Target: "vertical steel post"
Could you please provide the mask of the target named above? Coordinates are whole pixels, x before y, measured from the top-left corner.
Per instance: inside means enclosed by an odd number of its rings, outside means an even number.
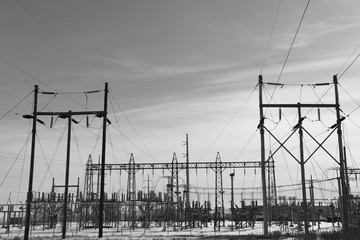
[[[268,201],[267,202],[266,185],[266,178],[265,153],[265,149],[264,128],[264,124],[263,105],[262,92],[263,80],[262,75],[259,75],[258,82],[259,80],[259,101],[260,119],[259,128],[260,132],[261,150],[261,169],[262,183],[263,199],[263,203],[264,223],[263,225],[264,235],[268,235],[268,209],[267,205]]]
[[[26,206],[26,216],[25,223],[24,240],[28,240],[29,236],[30,225],[31,211],[32,194],[33,182],[34,167],[35,151],[36,132],[37,112],[38,91],[38,87],[39,86],[35,85],[34,96],[33,116],[32,135],[31,153],[30,164],[29,180],[28,187]]]
[[[106,81],[105,85],[104,100],[104,108],[102,116],[103,118],[103,125],[102,142],[102,146],[101,167],[101,180],[100,193],[99,214],[99,235],[98,233],[99,238],[102,238],[103,234],[103,227],[104,215],[103,217],[104,212],[105,182],[105,176],[106,148],[106,133],[107,115],[107,111],[108,91],[108,84]]]
[[[231,173],[230,172],[231,184],[231,220],[234,221],[234,180],[235,172]]]
[[[71,135],[71,124],[72,118],[71,111],[69,111],[68,116],[68,127],[67,146],[66,163],[65,182],[64,198],[63,209],[62,229],[62,239],[64,239],[66,238],[66,234],[67,214],[68,194],[69,177],[70,159],[70,155]]]
[[[300,157],[301,174],[302,190],[302,197],[303,195],[302,207],[304,218],[304,223],[305,235],[309,235],[308,226],[308,211],[307,204],[305,174],[305,170],[304,153],[303,138],[303,134],[302,123],[303,119],[301,116],[301,107],[299,102],[298,104],[298,119],[299,117],[298,125],[299,137]]]
[[[185,211],[185,215],[186,217],[185,222],[187,222],[189,223],[189,227],[191,227],[189,214],[190,208],[190,186],[189,169],[189,149],[188,134],[186,134],[186,194]]]
[[[311,208],[309,209],[310,215],[311,216],[310,221],[312,221],[312,225],[315,225],[315,220],[314,220],[316,215],[315,214],[315,206],[314,189],[312,175],[310,177],[310,188],[309,186],[310,194],[310,198]]]
[[[342,197],[341,195],[343,210],[342,208],[343,217],[343,221],[342,225],[343,227],[343,231],[347,234],[349,230],[348,199],[348,191],[346,181],[346,175],[345,177],[346,170],[344,157],[343,152],[342,133],[340,112],[340,108],[338,92],[338,82],[337,75],[334,75],[333,78],[335,93],[335,98],[337,125],[338,143],[339,151],[340,173],[340,177],[342,192]]]

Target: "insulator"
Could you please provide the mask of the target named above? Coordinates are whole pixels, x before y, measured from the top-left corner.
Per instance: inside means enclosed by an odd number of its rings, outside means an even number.
[[[54,127],[53,126],[53,116],[51,116],[50,128]]]
[[[90,126],[89,121],[89,116],[87,114],[86,119],[86,126],[89,127]]]
[[[42,121],[43,120],[38,119],[36,121],[44,125],[46,124]]]
[[[318,108],[318,121],[322,121],[321,120],[320,108]]]
[[[77,124],[81,123],[80,122],[74,119],[71,119],[73,123]]]
[[[40,93],[45,94],[51,95],[55,95],[58,93],[52,92],[47,92],[43,91]]]
[[[282,115],[281,108],[279,108],[279,109],[279,123],[281,120]]]
[[[95,90],[93,91],[89,91],[85,92],[85,94],[92,93],[97,93],[101,91],[99,90]]]

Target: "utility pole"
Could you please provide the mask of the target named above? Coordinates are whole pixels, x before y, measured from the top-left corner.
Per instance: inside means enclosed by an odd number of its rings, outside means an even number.
[[[344,156],[343,150],[342,135],[341,121],[342,121],[340,114],[340,108],[338,92],[338,82],[337,75],[334,75],[333,78],[335,93],[335,98],[337,125],[338,142],[339,150],[340,172],[340,176],[342,192],[342,200],[343,212],[342,210],[343,216],[343,229],[345,233],[348,233],[349,229],[349,224],[348,205],[349,199],[345,173],[347,172]]]
[[[266,186],[266,169],[265,148],[264,127],[263,101],[262,94],[263,79],[262,75],[259,75],[259,80],[258,78],[259,84],[259,100],[260,118],[260,122],[258,126],[259,130],[260,130],[261,158],[261,172],[262,182],[263,202],[264,223],[263,225],[264,229],[263,228],[264,234],[264,235],[268,235],[268,209],[267,205],[268,203],[267,199]]]
[[[78,115],[94,115],[98,117],[103,117],[102,159],[101,170],[102,175],[101,178],[102,181],[101,184],[100,203],[99,208],[99,238],[102,238],[103,218],[104,190],[105,155],[106,139],[106,124],[111,123],[107,118],[107,109],[108,87],[108,83],[105,83],[104,106],[104,111],[81,111],[71,112],[73,111],[65,112],[45,112],[37,111],[38,94],[39,92],[38,87],[39,86],[35,85],[34,98],[34,106],[33,115],[24,115],[23,117],[27,119],[33,119],[32,136],[31,155],[30,164],[29,183],[27,197],[26,210],[25,227],[24,236],[24,240],[28,240],[29,238],[30,221],[31,213],[32,192],[33,182],[34,164],[35,154],[36,127],[36,121],[43,122],[36,118],[38,116],[64,116],[69,118],[69,127],[68,132],[71,128],[71,116]],[[52,94],[54,95],[58,93],[52,92],[41,92],[44,94]],[[67,153],[67,161],[71,160],[70,159],[70,152]],[[70,134],[68,134],[68,144],[70,144]],[[90,91],[89,93],[94,93],[100,91]],[[65,226],[63,224],[63,228],[66,227],[66,223]],[[66,199],[68,196],[65,196]]]
[[[304,221],[305,235],[309,235],[308,224],[308,211],[307,204],[305,176],[305,165],[304,156],[303,137],[303,133],[302,122],[304,119],[301,115],[301,107],[299,102],[298,105],[298,118],[299,118],[297,126],[299,131],[299,137],[300,157],[301,177],[302,186],[302,190],[303,200],[302,204],[303,216]]]
[[[186,197],[185,208],[185,212],[186,220],[184,220],[189,222],[189,227],[191,227],[189,213],[190,215],[190,186],[189,169],[189,149],[188,134],[186,134],[186,143],[185,141],[186,147]]]
[[[310,188],[309,186],[310,194],[310,201],[311,205],[310,210],[311,215],[312,225],[315,225],[315,220],[314,220],[316,215],[315,214],[313,210],[314,208],[315,210],[315,204],[314,191],[313,180],[311,174],[310,177]]]
[[[265,130],[269,133],[272,138],[276,140],[279,146],[274,153],[276,152],[281,148],[286,150],[292,158],[294,158],[301,166],[303,201],[303,206],[305,226],[305,232],[307,235],[307,217],[308,213],[306,203],[305,177],[304,165],[319,149],[323,149],[340,167],[340,183],[339,194],[342,207],[341,213],[343,230],[347,234],[349,230],[349,217],[348,212],[349,202],[349,190],[346,181],[347,170],[346,163],[344,156],[342,137],[341,122],[346,118],[340,116],[340,109],[337,76],[333,76],[333,81],[335,92],[335,103],[320,103],[312,104],[308,103],[286,104],[276,104],[270,103],[266,104],[262,103],[262,87],[263,83],[261,74],[259,77],[259,91],[260,113],[260,122],[258,126],[260,130],[261,142],[261,159],[263,162],[263,152],[265,149],[263,133],[264,134],[263,130]],[[284,141],[280,141],[271,131],[264,126],[264,122],[265,118],[263,114],[263,108],[298,108],[299,121],[291,133]],[[321,142],[320,142],[303,127],[302,122],[306,117],[301,117],[301,108],[317,109],[324,108],[335,108],[336,112],[336,123],[329,128],[330,132],[326,138]],[[300,161],[284,144],[295,134],[295,130],[299,130],[300,140]],[[324,144],[328,139],[337,129],[339,156],[338,161],[324,146]],[[317,148],[311,152],[305,160],[303,149],[303,133],[305,133],[312,138],[317,145]],[[319,86],[327,86],[332,83],[317,83],[312,86],[314,87]],[[265,84],[276,86],[281,86],[284,84],[276,83],[267,83]],[[264,213],[264,221],[266,220],[266,215]],[[264,235],[267,231],[264,227]],[[264,200],[266,196],[263,191],[264,197],[263,195]],[[263,189],[265,182],[263,179]],[[265,207],[263,212],[266,213],[265,209]]]
[[[106,157],[105,159],[106,153],[106,125],[108,120],[107,117],[107,111],[108,91],[108,84],[106,81],[105,85],[104,100],[104,109],[102,115],[103,119],[102,146],[101,167],[101,177],[100,194],[99,215],[99,235],[98,233],[99,238],[102,238],[103,234],[104,211],[105,190],[105,171]]]
[[[32,196],[33,180],[34,168],[35,150],[36,132],[37,112],[38,92],[38,87],[39,86],[35,85],[34,96],[34,102],[32,120],[33,118],[32,133],[31,156],[30,161],[30,166],[29,179],[27,196],[26,207],[25,232],[24,230],[24,240],[28,240],[29,236],[30,225],[31,209]]]
[[[224,212],[224,204],[223,195],[224,193],[223,188],[223,184],[222,173],[224,170],[222,167],[221,160],[219,152],[217,152],[217,154],[215,164],[215,203],[214,224],[214,231],[216,231],[216,229],[220,230],[220,221],[224,222],[222,223],[223,227],[225,225]]]
[[[234,221],[234,183],[233,185],[234,180],[235,172],[231,173],[230,172],[231,184],[231,220]]]
[[[62,239],[65,239],[66,237],[67,214],[68,192],[69,178],[70,158],[71,135],[71,124],[72,120],[71,111],[69,111],[68,115],[63,117],[67,117],[68,119],[68,128],[67,145],[66,164],[65,183],[64,197],[63,210],[62,229]]]

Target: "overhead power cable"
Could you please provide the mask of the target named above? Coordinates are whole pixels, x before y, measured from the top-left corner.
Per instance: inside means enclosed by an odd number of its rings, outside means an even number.
[[[343,76],[354,63],[360,56],[360,52],[356,57],[349,65],[338,78],[338,80]]]
[[[17,0],[16,1],[20,7],[22,7],[24,11],[32,17],[37,23],[59,43],[62,47],[76,58],[81,64],[99,80],[103,83],[105,83],[105,82],[99,75],[92,71],[89,67],[85,66],[85,65],[80,57],[76,54],[59,39],[46,25],[42,23],[38,17],[36,16],[30,11],[22,4]]]
[[[279,11],[281,3],[281,0],[280,0],[278,6],[275,17],[272,27],[269,39],[267,45],[267,47],[264,58],[263,63],[262,65],[260,74],[262,75],[263,70],[265,63],[268,53],[274,30],[276,24]]]
[[[1,117],[0,116],[0,120],[1,120],[14,109],[22,102],[31,94],[32,94],[33,91],[30,92],[30,93],[23,98],[9,110]]]
[[[296,31],[294,36],[290,47],[286,57],[280,73],[278,78],[277,82],[279,82],[282,75],[284,69],[286,65],[287,61],[289,57],[295,41],[297,36],[302,23],[306,12],[308,8],[310,1],[311,0],[308,0],[308,1],[302,15],[301,19],[299,23]]]
[[[342,70],[349,61],[350,59],[355,53],[358,49],[359,49],[360,45],[359,43],[357,46],[347,59],[343,65],[341,67],[337,73],[338,76],[340,72],[341,70],[342,72]],[[359,56],[359,54],[348,67],[347,69],[343,71],[343,72],[338,79],[339,80],[340,78],[347,70],[356,60]]]
[[[11,171],[13,167],[17,161],[20,155],[20,154],[27,145],[27,144],[29,140],[31,135],[29,134],[25,142],[21,148],[15,159],[7,172],[4,177],[0,184],[0,189],[1,187],[5,181]]]
[[[208,153],[210,149],[215,143],[225,130],[233,120],[235,117],[240,111],[244,106],[245,104],[249,99],[252,95],[256,89],[258,85],[256,85],[254,89],[252,91],[246,98],[242,103],[238,109],[236,111],[225,125],[218,134],[215,138],[211,143],[199,160],[200,162],[204,157],[207,153]]]
[[[137,131],[134,126],[129,119],[125,113],[117,102],[116,100],[115,102],[121,112],[124,116],[126,120],[137,137],[143,146],[144,149],[146,150],[146,155],[148,156],[155,161],[157,161],[152,155],[150,151],[147,147],[143,140],[142,139],[140,135]],[[110,96],[112,96],[112,92],[110,92]],[[116,128],[114,125],[113,127],[116,129]],[[120,130],[118,130],[121,134]],[[145,151],[143,151],[144,152],[145,154]]]

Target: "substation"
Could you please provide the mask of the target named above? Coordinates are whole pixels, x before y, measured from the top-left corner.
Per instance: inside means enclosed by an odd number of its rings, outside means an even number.
[[[33,136],[28,190],[26,202],[19,204],[1,204],[0,209],[0,218],[3,227],[10,231],[11,227],[24,228],[24,239],[28,239],[30,231],[34,229],[52,229],[60,225],[62,226],[62,238],[66,238],[66,234],[69,228],[79,232],[85,229],[93,228],[98,230],[98,237],[103,237],[103,228],[112,228],[120,232],[126,229],[161,227],[166,231],[180,231],[193,228],[213,227],[214,233],[224,228],[238,229],[252,227],[259,221],[263,222],[263,234],[269,234],[268,227],[273,224],[280,225],[285,228],[295,224],[307,234],[311,225],[315,225],[322,221],[332,222],[333,226],[341,226],[344,231],[349,231],[350,227],[359,226],[360,206],[359,198],[351,194],[349,176],[358,176],[360,169],[348,168],[346,162],[346,150],[343,145],[341,124],[346,118],[341,110],[339,102],[337,77],[333,76],[333,82],[315,84],[311,87],[333,86],[334,90],[334,103],[285,103],[279,104],[263,102],[263,88],[265,84],[274,87],[283,86],[278,83],[265,83],[260,75],[258,80],[259,96],[259,123],[257,127],[260,133],[259,161],[246,161],[228,162],[222,161],[219,151],[214,162],[190,162],[188,151],[188,134],[185,140],[186,162],[178,162],[175,152],[172,157],[172,161],[167,163],[136,163],[136,154],[130,154],[128,163],[118,164],[107,164],[106,159],[106,126],[112,122],[107,118],[108,87],[105,83],[104,98],[104,109],[97,111],[69,112],[43,112],[37,110],[38,87],[35,85],[34,98],[34,110],[32,114],[23,116],[33,122]],[[33,191],[33,178],[35,155],[35,138],[38,116],[58,116],[68,120],[68,142],[65,184],[58,185],[55,178],[50,191],[39,193]],[[85,172],[85,176],[77,176],[84,179],[84,187],[80,187],[80,180],[76,183],[69,183],[70,147],[72,116],[93,115],[103,119],[102,154],[96,162],[93,155],[88,155]],[[313,181],[306,181],[305,165],[317,151],[323,151],[330,159],[338,164],[338,178],[330,179],[338,185],[338,198],[327,201],[315,201]],[[300,165],[302,199],[286,198],[277,194],[276,177],[276,162],[274,158],[282,149]],[[234,190],[234,171],[229,175],[223,175],[225,169],[257,169],[261,174],[261,200],[239,201]],[[271,108],[279,109],[279,118],[281,118],[281,110],[288,108],[295,109],[298,120],[285,138],[278,138],[266,125],[265,110]],[[334,113],[334,125],[330,127],[326,137],[320,140],[304,127],[303,123],[306,118],[305,112],[309,109],[316,109],[320,112],[322,108],[332,109]],[[190,170],[211,172],[213,186],[211,198],[203,201],[192,200],[190,187],[191,183],[189,174]],[[146,172],[153,172],[160,169],[167,177],[165,191],[154,191],[148,179],[146,188],[137,187],[137,176]],[[109,173],[127,176],[126,192],[105,192],[105,174]],[[303,137],[305,133],[316,143],[316,148],[305,156]],[[339,150],[337,157],[327,150],[324,143],[331,138],[336,138]],[[230,208],[224,204],[224,178],[230,178],[232,186],[226,188],[230,197]],[[286,147],[286,142],[293,138],[298,140],[298,154],[294,154],[292,150]],[[265,133],[276,142],[274,149],[267,155]],[[184,180],[184,184],[180,184],[180,176]]]

